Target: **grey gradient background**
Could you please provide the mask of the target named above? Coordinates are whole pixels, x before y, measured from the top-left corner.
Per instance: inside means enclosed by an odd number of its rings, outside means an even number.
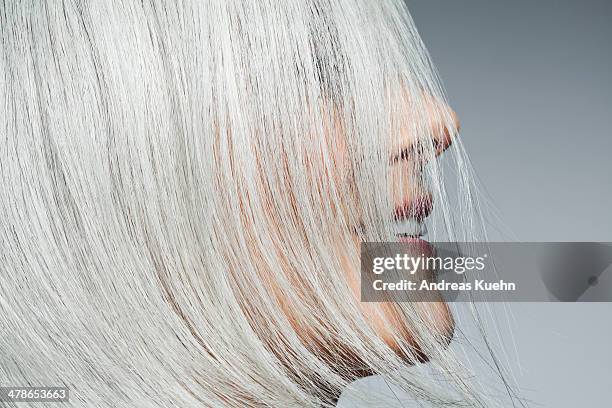
[[[463,141],[485,191],[486,209],[495,211],[499,219],[489,217],[490,240],[509,241],[612,241],[612,46],[612,0],[407,0],[407,4],[445,84],[451,105],[461,118]],[[577,407],[612,408],[612,304],[511,303],[506,305],[511,320],[499,324],[499,334],[510,350],[502,358],[508,365],[523,397],[529,400],[528,406],[562,408]],[[359,386],[379,390],[386,389],[377,378],[368,378]],[[340,399],[339,407],[366,407],[351,400],[349,392]],[[491,305],[504,317],[504,305]],[[407,401],[402,404],[381,406],[418,406]]]

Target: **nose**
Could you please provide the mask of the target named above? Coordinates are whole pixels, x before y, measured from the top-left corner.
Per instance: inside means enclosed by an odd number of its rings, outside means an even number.
[[[454,138],[458,134],[460,127],[458,116],[454,110],[444,102],[437,100],[433,97],[425,96],[425,105],[428,119],[431,138],[434,145],[436,158],[451,145]]]
[[[419,109],[407,108],[406,114],[402,114],[400,132],[397,139],[394,143],[392,161],[403,160],[416,160],[427,161],[431,158],[438,156],[451,146],[453,139],[459,134],[460,124],[457,113],[445,102],[441,99],[428,94],[422,94],[418,102]],[[407,105],[414,106],[414,102]]]

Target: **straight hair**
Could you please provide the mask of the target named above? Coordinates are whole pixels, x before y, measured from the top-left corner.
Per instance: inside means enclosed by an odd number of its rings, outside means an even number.
[[[359,357],[359,365],[408,393],[423,406],[490,406],[457,356],[430,330],[414,302],[396,305],[432,361],[413,368],[370,328],[347,286],[341,259],[360,260],[352,235],[357,224],[361,241],[392,241],[395,236],[389,187],[389,155],[403,126],[408,126],[420,141],[430,137],[426,97],[446,101],[443,88],[403,1],[339,0],[241,0],[175,1],[24,0],[0,2],[0,177],[0,383],[64,385],[71,389],[71,406],[122,407],[182,406],[332,407],[337,394],[359,376],[342,354],[325,359],[317,350],[331,339]],[[479,214],[471,171],[460,140],[456,140],[442,165],[432,160],[424,170],[438,206],[429,233],[432,240],[478,240]],[[452,205],[445,188],[445,165],[458,191]],[[321,344],[303,342],[302,327],[318,334]],[[416,353],[398,333],[394,333],[406,356]],[[451,115],[439,114],[437,121],[453,129]],[[407,109],[414,121],[397,123]],[[287,307],[299,318],[298,324],[287,319]],[[434,149],[424,143],[424,155]]]

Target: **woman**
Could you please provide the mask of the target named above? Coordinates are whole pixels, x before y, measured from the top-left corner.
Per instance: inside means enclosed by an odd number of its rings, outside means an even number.
[[[74,406],[130,406],[285,407],[332,406],[348,383],[365,375],[378,374],[432,406],[485,404],[447,347],[454,330],[453,317],[445,303],[360,303],[358,283],[360,241],[396,241],[398,236],[418,237],[435,198],[441,222],[432,230],[432,237],[471,237],[453,228],[453,216],[460,215],[464,225],[471,225],[470,177],[457,141],[452,152],[464,202],[451,213],[442,183],[442,168],[435,158],[450,146],[458,129],[457,117],[447,104],[425,49],[402,1],[258,1],[236,0],[168,2],[140,1],[8,2],[0,6],[2,100],[0,162],[3,187],[0,193],[1,229],[1,383],[19,385],[66,385]],[[423,360],[452,384],[439,390],[429,374],[404,368]]]

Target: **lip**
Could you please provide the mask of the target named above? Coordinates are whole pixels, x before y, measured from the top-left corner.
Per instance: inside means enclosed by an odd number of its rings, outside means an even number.
[[[401,220],[409,218],[414,218],[420,222],[429,216],[433,209],[433,198],[430,192],[426,194],[406,200],[400,205],[396,207],[394,216],[395,220]]]
[[[417,237],[409,237],[399,237],[398,242],[405,245],[408,251],[412,254],[422,255],[426,257],[433,256],[434,252],[433,248],[429,242],[421,238]]]

